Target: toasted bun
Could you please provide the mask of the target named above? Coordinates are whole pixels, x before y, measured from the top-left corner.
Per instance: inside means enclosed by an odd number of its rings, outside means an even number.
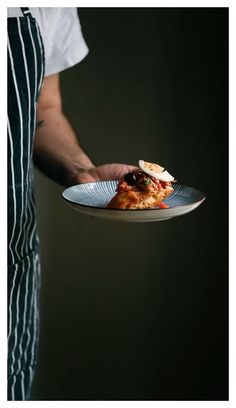
[[[167,186],[166,188],[154,193],[148,193],[139,191],[135,191],[131,189],[127,191],[121,192],[117,192],[116,194],[108,204],[107,208],[114,209],[142,209],[156,207],[166,198],[172,193],[173,189],[171,186]]]

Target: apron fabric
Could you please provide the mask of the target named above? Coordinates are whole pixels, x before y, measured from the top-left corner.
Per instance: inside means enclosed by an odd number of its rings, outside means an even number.
[[[8,18],[8,400],[26,400],[30,398],[30,394],[36,361],[39,331],[39,300],[40,278],[39,242],[36,228],[32,154],[33,146],[33,139],[36,127],[36,106],[44,74],[44,54],[43,45],[39,29],[35,19],[31,15],[28,8],[22,8],[22,17]]]

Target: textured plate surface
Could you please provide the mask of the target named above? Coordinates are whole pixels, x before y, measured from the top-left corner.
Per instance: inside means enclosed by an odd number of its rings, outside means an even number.
[[[142,222],[161,221],[182,215],[194,210],[196,208],[203,202],[205,198],[204,194],[194,188],[185,186],[178,184],[173,184],[174,191],[164,202],[169,205],[168,209],[153,208],[140,210],[134,210],[126,209],[122,210],[116,209],[107,209],[106,207],[108,203],[115,194],[116,187],[118,182],[116,181],[100,181],[91,183],[81,184],[70,187],[63,191],[62,196],[72,208],[80,212],[91,216],[118,221],[131,222]]]

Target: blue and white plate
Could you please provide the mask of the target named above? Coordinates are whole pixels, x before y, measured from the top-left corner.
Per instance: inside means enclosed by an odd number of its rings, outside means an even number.
[[[90,216],[102,218],[115,221],[130,222],[145,222],[160,221],[186,214],[194,210],[203,202],[205,198],[204,194],[194,188],[185,186],[178,184],[173,184],[174,191],[164,202],[169,205],[169,209],[159,209],[158,207],[139,210],[125,209],[107,209],[106,206],[115,194],[118,181],[98,181],[100,182],[95,182],[77,185],[70,187],[63,191],[62,196],[71,207],[79,212]]]

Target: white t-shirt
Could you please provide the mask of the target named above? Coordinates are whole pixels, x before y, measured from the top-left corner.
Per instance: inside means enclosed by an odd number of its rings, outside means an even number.
[[[41,33],[44,45],[45,55],[45,76],[57,73],[66,69],[80,62],[88,53],[88,48],[85,42],[82,34],[81,27],[76,8],[68,7],[70,8],[61,7],[57,8],[47,7],[40,8],[30,7],[29,9],[33,17],[37,20]],[[19,8],[8,7],[8,18],[14,17],[23,16],[21,9]]]

